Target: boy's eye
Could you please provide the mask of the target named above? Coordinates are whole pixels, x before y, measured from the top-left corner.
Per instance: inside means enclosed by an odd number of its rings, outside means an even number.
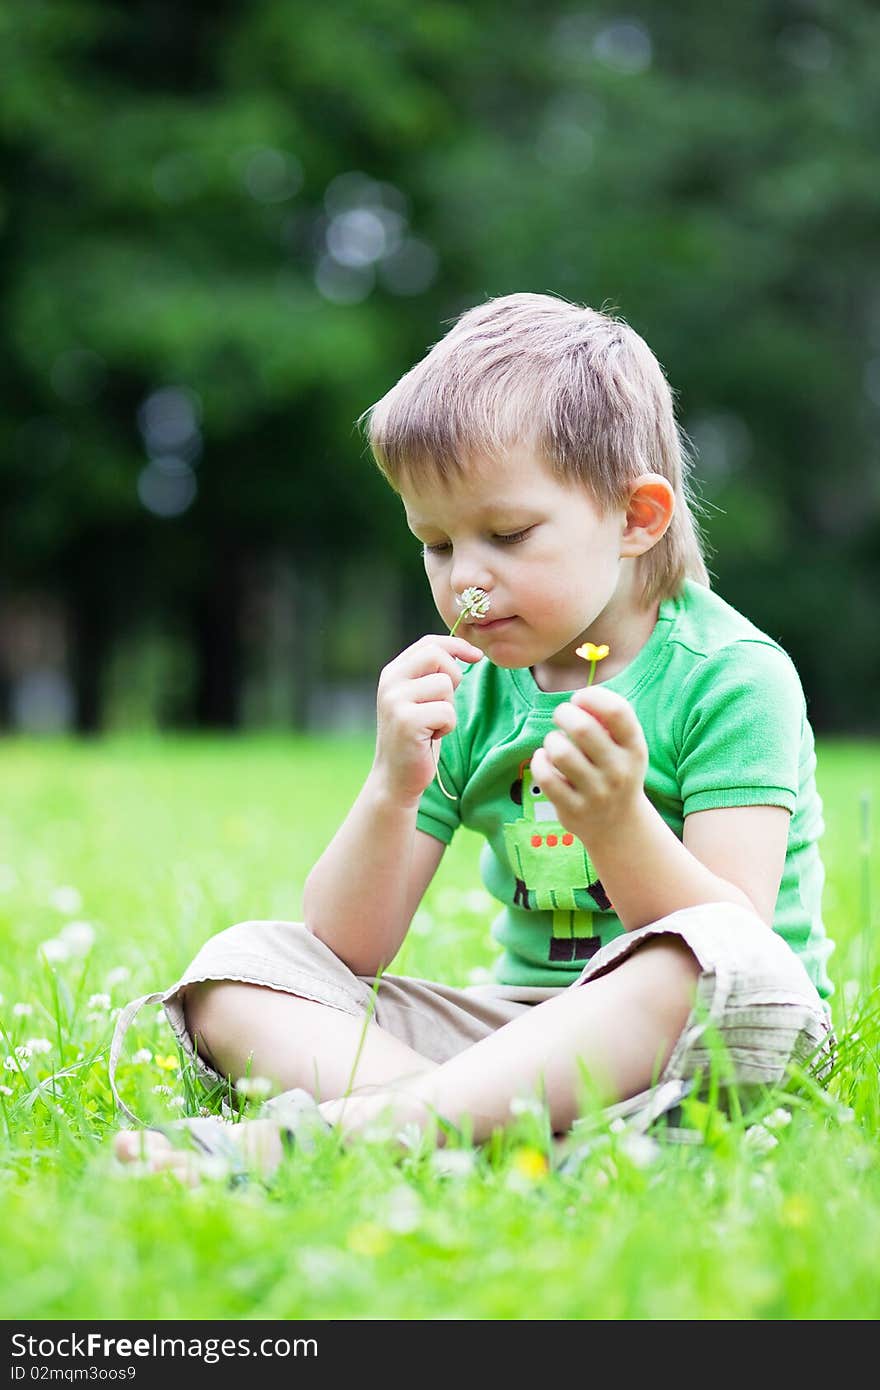
[[[512,533],[495,533],[491,539],[501,544],[510,545],[519,543],[527,537],[533,527],[528,527]],[[422,543],[423,555],[445,553],[452,549],[452,543],[448,542]]]

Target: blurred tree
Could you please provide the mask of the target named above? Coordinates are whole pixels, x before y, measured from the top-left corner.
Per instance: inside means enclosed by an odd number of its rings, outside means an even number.
[[[5,583],[63,593],[71,611],[80,729],[100,728],[107,661],[121,637],[158,618],[191,635],[197,668],[186,719],[231,726],[240,718],[247,575],[261,559],[285,554],[295,568],[300,682],[306,686],[341,573],[379,550],[401,573],[401,641],[431,620],[395,502],[366,462],[352,423],[472,301],[524,287],[618,308],[665,362],[700,456],[720,590],[793,651],[821,726],[875,727],[880,662],[872,600],[877,592],[880,518],[876,441],[880,393],[880,295],[875,254],[880,208],[873,147],[880,101],[880,14],[865,0],[746,0],[732,12],[646,0],[621,12],[613,3],[339,1],[323,10],[282,0],[189,7],[144,0],[114,6],[86,0],[11,0],[0,13],[6,75],[0,93],[2,286],[9,313],[10,368],[0,395],[0,542]]]

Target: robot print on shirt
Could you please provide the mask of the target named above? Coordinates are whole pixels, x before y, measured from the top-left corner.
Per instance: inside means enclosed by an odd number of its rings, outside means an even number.
[[[552,911],[552,933],[549,948],[549,961],[586,960],[593,956],[600,947],[600,937],[594,930],[594,913],[577,907],[576,890],[586,890],[599,909],[608,910],[611,904],[595,872],[583,843],[558,822],[555,808],[533,779],[529,758],[520,763],[519,776],[509,789],[512,800],[522,808],[522,817],[503,826],[505,844],[516,882],[514,904],[529,910],[538,909]]]

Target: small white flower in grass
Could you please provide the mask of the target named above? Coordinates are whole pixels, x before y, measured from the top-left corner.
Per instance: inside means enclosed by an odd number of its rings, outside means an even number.
[[[59,937],[46,940],[39,945],[38,950],[49,964],[59,963],[69,958],[72,954],[70,949]]]
[[[175,1108],[183,1108],[185,1104],[185,1097],[181,1095],[172,1095],[168,1101],[169,1106]]]
[[[106,977],[106,983],[111,987],[124,982],[130,977],[130,969],[126,966],[122,965],[114,968],[109,971]]]
[[[73,955],[84,955],[88,953],[95,941],[95,930],[90,922],[78,920],[69,923],[60,931],[59,937]]]
[[[0,1094],[11,1097],[14,1093],[12,1089],[4,1084],[0,1084]]]
[[[50,903],[59,911],[68,915],[72,915],[80,911],[82,907],[82,896],[76,887],[69,885],[62,885],[52,891],[50,895]]]
[[[111,1005],[111,996],[105,993],[95,993],[90,996],[87,1002],[87,1008],[97,1010],[108,1010]]]
[[[257,1076],[239,1078],[235,1083],[235,1089],[241,1095],[249,1099],[264,1099],[271,1095],[274,1088],[271,1080],[265,1077]]]
[[[174,1093],[171,1087],[165,1084],[159,1083],[151,1088],[153,1094],[167,1096],[173,1095]]]
[[[463,894],[462,901],[467,910],[474,913],[485,913],[494,909],[493,904],[494,900],[486,893],[479,889],[473,889]]]
[[[545,1114],[542,1102],[535,1097],[523,1096],[516,1096],[510,1102],[509,1108],[511,1114],[516,1117],[527,1115],[541,1117]]]
[[[784,1128],[790,1124],[792,1119],[791,1112],[783,1107],[779,1107],[766,1116],[763,1121],[764,1126],[771,1131],[777,1131]]]
[[[26,1045],[22,1044],[15,1047],[15,1056],[24,1067],[31,1061],[31,1053],[30,1048]]]
[[[422,1137],[422,1130],[416,1122],[410,1121],[401,1126],[394,1136],[397,1142],[405,1149],[410,1152],[415,1152],[421,1143]]]
[[[134,1065],[140,1065],[149,1064],[152,1060],[153,1055],[151,1051],[145,1047],[136,1051],[133,1055],[131,1060]]]
[[[473,1173],[476,1167],[476,1158],[472,1151],[465,1149],[439,1149],[432,1154],[430,1161],[432,1167],[437,1174],[446,1177],[466,1177]]]
[[[18,1002],[13,1005],[12,1011],[13,1017],[26,1017],[33,1013],[33,1004],[26,1002]]]
[[[769,1154],[778,1144],[778,1139],[763,1125],[757,1124],[747,1128],[743,1141],[744,1145],[758,1154]]]
[[[24,1046],[29,1050],[31,1054],[43,1054],[51,1052],[53,1045],[49,1039],[45,1038],[32,1038],[25,1040]]]
[[[384,1215],[384,1225],[389,1229],[399,1234],[407,1234],[417,1229],[421,1223],[423,1214],[423,1205],[417,1193],[409,1185],[404,1183],[387,1193]]]
[[[649,1136],[636,1133],[627,1133],[622,1136],[620,1143],[620,1148],[635,1168],[645,1169],[653,1165],[660,1158],[661,1150],[659,1143]]]
[[[492,976],[490,971],[484,967],[475,967],[469,973],[467,978],[470,985],[478,985],[487,984],[492,982]]]
[[[857,979],[849,979],[844,982],[842,991],[844,1002],[847,1012],[852,1012],[855,1008],[862,991],[861,981]]]
[[[19,1064],[14,1056],[9,1055],[4,1058],[4,1069],[11,1071],[19,1071],[20,1069]]]

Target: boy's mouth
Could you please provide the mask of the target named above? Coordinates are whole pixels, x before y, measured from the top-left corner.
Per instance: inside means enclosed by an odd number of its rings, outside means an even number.
[[[472,619],[470,625],[484,632],[493,630],[513,621],[512,617],[490,619],[491,618]]]

